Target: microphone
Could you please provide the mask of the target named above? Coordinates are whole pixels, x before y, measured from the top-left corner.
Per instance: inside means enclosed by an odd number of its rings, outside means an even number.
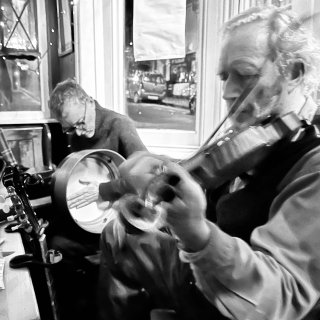
[[[0,128],[0,152],[2,156],[6,163],[10,164],[9,165],[14,167],[17,166],[17,162],[14,156],[10,147],[9,147],[6,139],[2,128]]]

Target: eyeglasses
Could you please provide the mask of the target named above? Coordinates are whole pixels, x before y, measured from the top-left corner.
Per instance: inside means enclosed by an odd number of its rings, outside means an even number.
[[[85,103],[85,108],[83,117],[82,117],[71,126],[69,128],[63,129],[63,133],[69,135],[74,134],[75,130],[80,128],[80,127],[85,125],[85,121],[87,108],[87,103]]]

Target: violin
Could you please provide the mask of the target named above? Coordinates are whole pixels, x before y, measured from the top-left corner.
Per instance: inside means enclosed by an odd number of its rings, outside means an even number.
[[[265,159],[276,143],[283,139],[291,139],[301,128],[303,124],[300,118],[296,114],[292,112],[276,118],[264,124],[249,127],[238,132],[231,130],[213,144],[209,145],[199,152],[190,158],[179,162],[198,182],[204,188],[216,188],[226,182],[255,167]]]
[[[216,141],[202,148],[189,158],[179,162],[180,165],[190,173],[197,182],[201,185],[203,189],[213,188],[217,188],[223,184],[258,166],[270,153],[275,145],[283,139],[291,140],[303,127],[304,123],[297,114],[292,112],[281,116],[269,119],[263,123],[240,130],[241,131],[230,130],[224,135]],[[178,180],[174,181],[175,177],[168,177],[165,171],[160,171],[147,187],[143,201],[145,207],[136,207],[137,195],[128,195],[124,197],[123,201],[120,200],[120,212],[122,220],[128,223],[138,229],[145,231],[163,226],[164,220],[163,214],[156,205],[163,201],[170,201],[176,196],[171,186],[178,183]],[[167,179],[171,179],[170,183]]]

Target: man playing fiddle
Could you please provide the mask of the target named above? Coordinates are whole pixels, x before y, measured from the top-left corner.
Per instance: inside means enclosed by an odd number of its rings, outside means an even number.
[[[236,178],[237,183],[230,182],[228,192],[221,195],[217,190],[203,190],[190,174],[180,165],[162,157],[143,152],[135,154],[120,167],[122,177],[136,186],[138,194],[158,174],[155,168],[164,167],[174,196],[157,204],[166,214],[166,221],[174,237],[163,231],[141,232],[129,227],[121,217],[106,226],[101,241],[102,256],[100,281],[101,319],[149,319],[151,309],[167,308],[175,310],[178,319],[261,319],[275,320],[320,319],[320,313],[316,308],[320,297],[320,142],[314,127],[306,125],[296,134],[272,147],[269,155],[245,175],[245,179]],[[219,70],[219,74],[223,83],[223,97],[230,109],[244,91],[257,79],[261,86],[257,89],[253,99],[249,99],[234,112],[231,119],[235,127],[243,128],[250,124],[256,125],[267,117],[279,117],[289,112],[293,112],[303,119],[313,120],[317,109],[310,95],[317,87],[319,82],[320,50],[301,25],[295,19],[290,12],[273,7],[254,8],[232,19],[225,25]],[[142,203],[138,201],[130,206],[135,213],[144,209]]]

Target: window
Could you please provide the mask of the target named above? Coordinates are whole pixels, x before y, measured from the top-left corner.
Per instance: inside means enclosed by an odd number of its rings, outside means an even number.
[[[199,9],[199,0],[188,0],[186,8],[186,56],[178,59],[170,59],[142,61],[136,62],[134,56],[133,29],[133,16],[134,0],[125,0],[125,64],[126,68],[125,72],[126,84],[126,113],[135,121],[137,128],[164,129],[173,129],[191,131],[195,131],[196,119],[197,115],[196,110],[197,101],[196,97],[197,87],[196,81],[197,77],[197,58],[199,55],[199,32],[200,28]],[[133,86],[131,83],[132,74],[140,74],[148,73],[137,86]]]
[[[200,8],[202,1],[196,0],[186,0],[185,48],[186,52],[184,57],[173,59],[152,60],[135,62],[134,55],[133,30],[133,22],[134,0],[125,0],[125,33],[124,46],[125,68],[124,72],[125,84],[125,112],[134,120],[139,132],[147,146],[157,152],[173,154],[182,149],[186,152],[191,152],[199,146],[201,137],[199,130],[201,112],[199,98],[198,81],[200,73],[201,45],[201,39],[203,6]],[[143,77],[138,86],[132,86],[131,74],[147,74],[148,80]]]
[[[19,119],[23,120],[41,118],[45,117],[45,113],[43,101],[47,86],[47,77],[44,72],[47,68],[47,58],[42,59],[41,52],[45,52],[43,48],[46,43],[46,32],[39,32],[39,30],[46,30],[46,19],[38,24],[38,15],[40,14],[45,17],[45,10],[43,1],[29,0],[2,0],[0,8],[0,99],[1,121],[15,122],[19,122]],[[42,82],[45,78],[46,82]]]

